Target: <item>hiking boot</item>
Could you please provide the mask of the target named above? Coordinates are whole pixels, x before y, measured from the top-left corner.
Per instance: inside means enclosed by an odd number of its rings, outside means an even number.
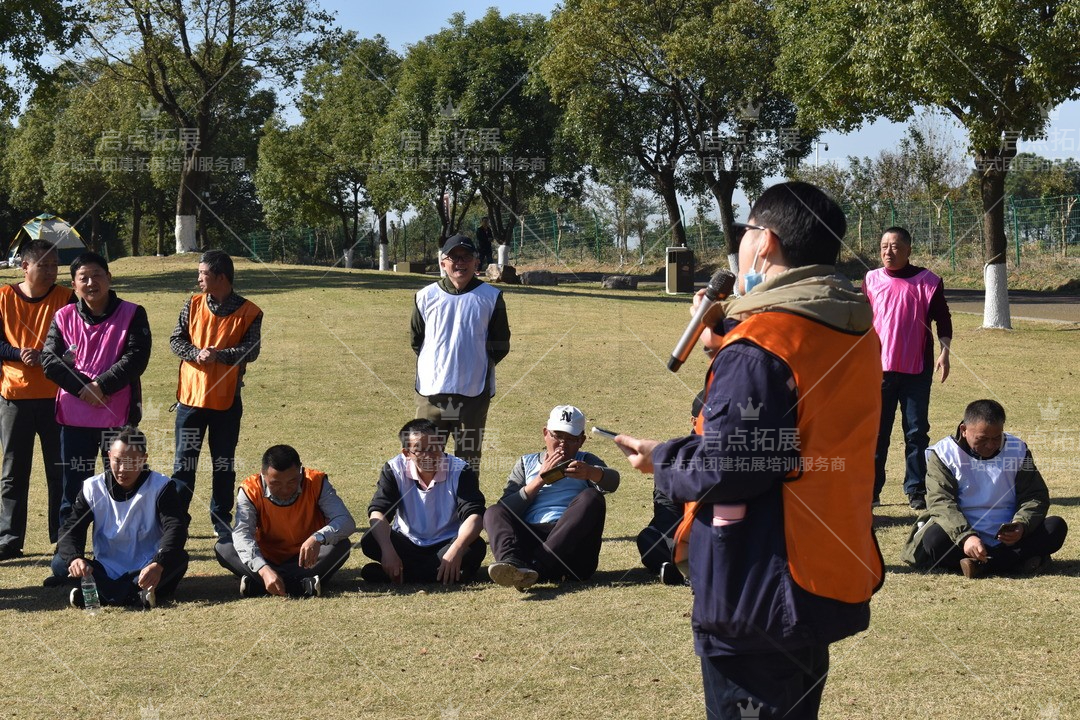
[[[960,568],[963,575],[969,579],[975,579],[986,575],[986,565],[977,561],[972,558],[964,558],[960,560]]]
[[[372,562],[367,564],[361,569],[360,574],[361,578],[366,582],[387,584],[391,583],[391,579],[379,562]]]
[[[310,577],[305,577],[301,579],[302,597],[307,598],[321,597],[321,581],[319,575],[315,575]]]
[[[488,566],[488,574],[491,580],[497,584],[506,587],[513,587],[520,591],[523,591],[537,582],[540,574],[535,570],[530,568],[520,568],[510,563],[504,562],[497,562]]]

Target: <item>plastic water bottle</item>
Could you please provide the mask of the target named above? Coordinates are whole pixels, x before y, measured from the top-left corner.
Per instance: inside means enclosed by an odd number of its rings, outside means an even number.
[[[101,608],[97,586],[92,574],[82,577],[81,584],[84,605],[84,609],[88,614],[95,615]]]

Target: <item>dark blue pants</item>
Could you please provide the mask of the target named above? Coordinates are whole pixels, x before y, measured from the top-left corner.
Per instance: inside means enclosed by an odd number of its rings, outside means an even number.
[[[101,563],[95,559],[90,561],[101,604],[119,606],[134,605],[138,603],[138,578],[141,570],[124,574],[117,578],[110,577]],[[155,591],[157,598],[167,598],[173,595],[178,584],[186,572],[188,565],[188,556],[184,552],[179,562],[173,566],[164,566],[161,580]]]
[[[35,441],[35,437],[40,439],[48,497],[48,526],[50,542],[55,543],[57,539],[60,506],[63,489],[59,428],[55,420],[55,402],[53,398],[20,400],[11,401],[0,397],[0,442],[3,446],[2,478],[0,482],[0,550],[21,550],[24,544],[27,522],[29,489]]]
[[[743,720],[748,717],[764,720],[816,720],[829,667],[829,654],[827,644],[774,653],[746,655],[701,657],[707,720]]]
[[[175,456],[172,478],[185,511],[189,508],[194,492],[196,473],[204,437],[208,436],[208,444],[212,462],[212,486],[209,506],[211,522],[220,539],[231,536],[232,513],[235,490],[235,454],[243,411],[242,399],[238,396],[228,410],[214,410],[178,404],[176,412],[175,433]]]
[[[875,482],[874,497],[878,498],[886,480],[885,468],[896,410],[899,404],[905,445],[905,466],[904,491],[908,496],[925,495],[926,451],[929,445],[929,424],[928,413],[933,374],[933,363],[927,363],[927,367],[919,374],[884,372],[882,384],[882,410],[875,459]]]
[[[1063,546],[1068,530],[1066,521],[1061,517],[1049,516],[1032,530],[1025,533],[1021,540],[1011,547],[1003,544],[992,545],[987,547],[989,557],[987,568],[990,573],[1008,573],[1020,568],[1027,559],[1037,556],[1048,556],[1058,551]],[[921,542],[928,555],[931,568],[959,570],[960,560],[966,557],[961,546],[953,543],[944,530],[934,522],[925,532]]]
[[[302,578],[319,576],[323,587],[348,559],[351,551],[351,543],[346,539],[335,544],[321,546],[316,564],[310,568],[304,568],[299,565],[299,557],[295,556],[280,564],[268,563],[272,569],[282,577],[288,595],[295,597],[303,595]],[[220,565],[240,577],[246,576],[254,582],[252,586],[258,592],[260,588],[265,592],[265,585],[261,576],[256,572],[251,571],[241,560],[232,542],[229,540],[216,542],[214,551]]]
[[[403,564],[403,581],[410,583],[436,583],[442,558],[456,539],[452,538],[434,545],[422,546],[413,543],[408,537],[396,530],[391,529],[391,543]],[[483,538],[477,538],[467,549],[461,563],[461,582],[472,582],[476,577],[487,551],[487,546]],[[361,538],[360,545],[362,552],[368,557],[376,561],[382,561],[382,548],[371,532],[365,532]]]

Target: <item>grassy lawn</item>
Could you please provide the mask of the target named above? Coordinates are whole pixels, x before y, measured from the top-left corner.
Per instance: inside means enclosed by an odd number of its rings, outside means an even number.
[[[321,601],[238,600],[238,582],[214,560],[208,510],[209,474],[200,471],[192,506],[191,567],[174,604],[146,613],[109,609],[94,618],[68,608],[63,591],[41,587],[49,560],[41,470],[35,467],[26,558],[0,564],[0,621],[8,639],[1,652],[0,716],[23,718],[219,718],[374,717],[386,718],[703,717],[699,669],[689,632],[690,592],[660,585],[641,569],[633,538],[651,516],[651,481],[630,468],[613,446],[593,438],[585,446],[623,472],[623,486],[609,500],[600,571],[589,585],[541,586],[525,594],[484,583],[453,591],[423,586],[391,591],[363,587],[357,571],[365,560],[357,549]],[[877,526],[889,576],[875,598],[870,631],[834,645],[823,718],[1080,718],[1077,539],[1070,537],[1048,576],[970,581],[958,576],[911,572],[898,559],[912,515],[899,488],[903,454],[894,450]],[[413,415],[414,358],[407,339],[413,293],[431,278],[305,267],[261,266],[239,261],[237,290],[265,310],[263,356],[249,368],[238,460],[241,474],[254,473],[263,449],[281,441],[296,446],[306,466],[326,471],[363,528],[378,470],[399,449],[395,431]],[[689,431],[689,405],[703,379],[705,358],[696,356],[675,376],[663,364],[688,319],[686,298],[668,298],[651,285],[636,292],[603,291],[591,283],[551,288],[506,288],[512,333],[512,353],[499,367],[480,484],[490,503],[496,499],[517,456],[541,449],[540,429],[552,405],[576,403],[595,425],[664,439]],[[1019,322],[1013,332],[981,331],[974,316],[956,315],[952,378],[934,388],[931,407],[932,442],[953,431],[968,400],[991,396],[1006,405],[1009,430],[1027,439],[1051,489],[1055,512],[1080,529],[1080,407],[1080,327]],[[177,362],[167,342],[186,294],[194,290],[196,258],[188,257],[122,259],[111,267],[118,293],[147,307],[156,346],[143,383],[152,466],[169,474]]]

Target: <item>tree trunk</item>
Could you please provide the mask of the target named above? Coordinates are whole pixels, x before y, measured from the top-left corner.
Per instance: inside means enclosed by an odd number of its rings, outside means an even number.
[[[380,212],[376,209],[378,214],[379,240],[379,249],[378,266],[380,271],[389,271],[388,248],[387,215],[385,212]]]
[[[189,150],[186,154],[182,168],[176,204],[176,214],[175,237],[177,253],[194,252],[198,251],[197,228],[197,210],[205,183],[205,174],[197,169],[200,154],[198,150]]]
[[[140,240],[141,222],[143,211],[142,201],[137,197],[133,196],[132,201],[132,218],[131,241],[131,250],[133,258],[139,256],[140,252]]]
[[[655,178],[658,190],[666,209],[670,227],[671,243],[672,247],[686,247],[686,236],[678,201],[674,175],[674,170],[664,169],[655,174]]]
[[[739,248],[735,240],[733,229],[734,217],[732,199],[737,177],[732,174],[721,173],[718,177],[708,177],[709,187],[717,203],[721,219],[721,227],[726,241],[729,270],[737,276],[739,272],[738,261]]]
[[[1007,241],[1005,233],[1004,199],[1005,159],[999,150],[981,151],[976,154],[976,166],[980,173],[980,188],[983,210],[983,226],[985,241],[986,265],[984,269],[985,292],[983,328],[1011,329],[1007,276]]]

